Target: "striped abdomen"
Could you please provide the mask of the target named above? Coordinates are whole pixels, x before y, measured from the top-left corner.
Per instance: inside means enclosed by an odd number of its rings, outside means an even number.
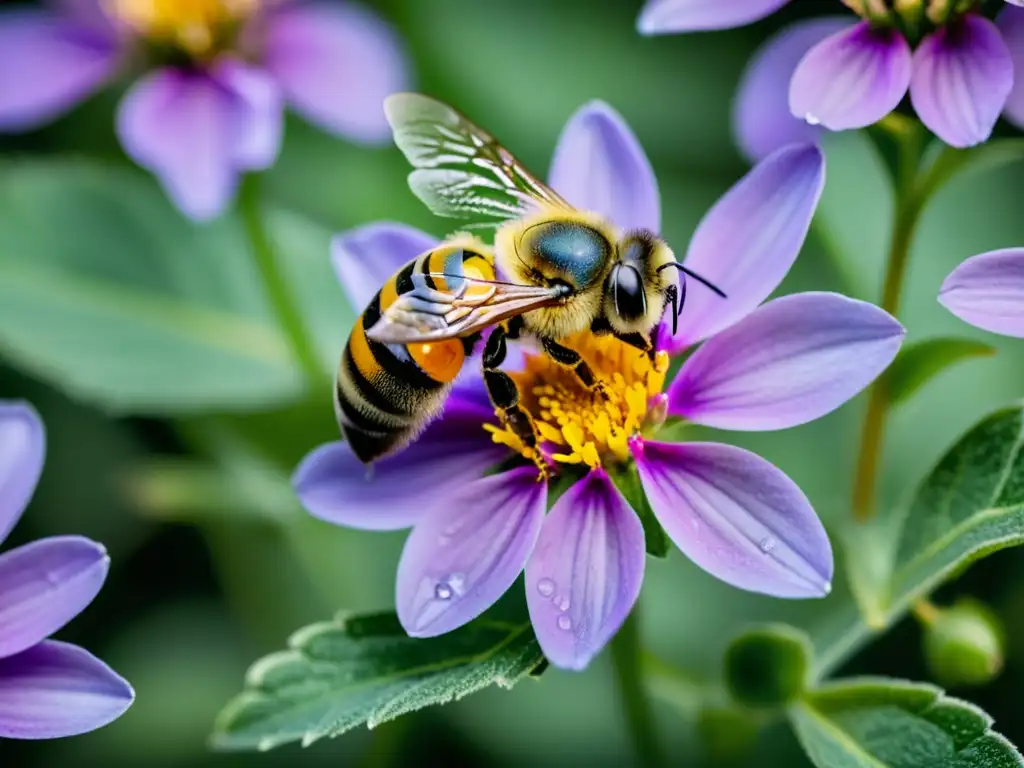
[[[471,340],[457,338],[422,344],[384,344],[370,340],[365,334],[397,297],[412,290],[418,280],[437,290],[448,291],[448,282],[437,274],[467,274],[487,280],[494,280],[493,257],[475,241],[472,249],[457,241],[439,247],[412,260],[387,281],[357,320],[340,361],[335,388],[335,409],[340,428],[356,456],[365,464],[398,451],[414,438],[439,412],[472,346]]]

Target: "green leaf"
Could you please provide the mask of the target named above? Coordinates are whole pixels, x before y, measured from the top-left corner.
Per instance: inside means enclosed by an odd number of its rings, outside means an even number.
[[[990,345],[968,339],[948,337],[923,340],[904,346],[895,360],[885,374],[885,382],[891,403],[896,406],[908,399],[926,383],[949,367],[959,362],[976,357],[993,356],[997,350]]]
[[[174,210],[152,180],[137,172],[82,161],[44,160],[4,164],[0,178],[0,356],[78,398],[117,412],[175,414],[231,410],[247,411],[290,402],[302,395],[305,385],[287,345],[274,323],[238,223],[230,216],[204,226],[191,225]],[[327,333],[320,343],[327,371],[351,317],[331,271],[328,255],[329,234],[292,216],[276,215],[270,223],[287,248],[287,272],[304,277],[295,286],[304,305]]]
[[[751,707],[774,707],[786,704],[802,693],[806,684],[811,650],[809,639],[803,632],[785,624],[773,624],[753,628],[742,633],[731,642],[725,652],[725,682],[732,696],[741,703]]]
[[[864,580],[856,595],[860,610],[844,603],[812,633],[816,650],[812,673],[815,680],[823,677],[849,657],[872,633],[890,627],[913,603],[976,560],[1001,549],[1024,544],[1024,408],[1017,406],[1000,410],[979,422],[947,452],[915,492],[909,504],[899,516],[882,516],[858,528],[858,541],[873,541],[871,559],[885,561],[871,569],[885,571]],[[849,568],[857,575],[862,552],[847,546],[848,557],[854,558]]]
[[[998,411],[978,424],[949,451],[918,489],[903,520],[901,537],[897,548],[888,604],[890,611],[905,607],[937,585],[947,576],[961,570],[974,560],[998,550],[1024,542],[1024,457],[1020,454],[1024,439],[1024,410],[1019,406]]]
[[[428,706],[446,703],[495,684],[508,688],[532,673],[544,660],[528,621],[507,622],[484,617],[438,638],[418,639],[408,637],[393,613],[349,617],[305,627],[291,637],[288,650],[265,657],[249,668],[245,689],[220,714],[211,743],[217,748],[234,750],[267,749],[299,740],[305,745],[327,736],[335,736],[364,723],[370,727]]]
[[[883,678],[867,678],[830,684],[810,693],[790,709],[789,716],[801,743],[813,763],[820,768],[1003,768],[1024,765],[1024,759],[1004,737],[990,730],[992,719],[972,704],[947,696],[939,689],[930,685]]]

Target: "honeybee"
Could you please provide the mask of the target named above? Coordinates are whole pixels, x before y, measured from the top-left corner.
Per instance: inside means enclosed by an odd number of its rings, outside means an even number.
[[[419,94],[392,94],[383,105],[397,145],[415,169],[408,178],[411,189],[437,216],[482,219],[497,227],[493,251],[477,239],[463,234],[414,259],[386,283],[356,324],[340,364],[335,401],[339,423],[358,458],[367,463],[400,449],[440,411],[456,375],[484,330],[492,327],[483,352],[483,374],[488,393],[503,421],[533,453],[544,475],[548,467],[536,451],[537,439],[531,419],[520,406],[515,381],[500,369],[507,352],[506,340],[525,333],[538,341],[546,354],[574,371],[582,384],[600,394],[604,387],[578,353],[558,342],[576,333],[612,334],[629,345],[654,354],[653,336],[668,306],[672,307],[674,333],[686,294],[686,275],[694,278],[724,298],[724,292],[677,262],[671,248],[655,233],[641,229],[622,233],[600,215],[576,209],[536,177],[490,135],[449,106]]]

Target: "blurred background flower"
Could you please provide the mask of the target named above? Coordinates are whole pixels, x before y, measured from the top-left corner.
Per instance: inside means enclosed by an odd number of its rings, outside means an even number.
[[[836,131],[863,128],[876,122],[897,108],[908,93],[916,114],[929,129],[951,147],[968,147],[986,141],[1001,113],[1018,125],[1024,123],[1020,94],[1024,92],[1024,11],[1012,5],[1003,8],[995,22],[981,15],[981,3],[916,0],[894,4],[875,0],[842,0],[863,19],[846,16],[819,18],[790,25],[765,43],[751,61],[737,94],[733,130],[744,153],[756,159],[788,143],[815,137],[824,128]],[[703,0],[651,0],[642,13],[637,27],[646,35],[730,28],[762,18],[787,4],[776,0],[745,0],[735,3],[712,4]],[[819,9],[838,8],[839,2],[819,2]]]
[[[200,221],[219,215],[230,202],[242,173],[267,169],[276,159],[280,149],[285,104],[327,132],[358,142],[382,143],[389,135],[380,102],[386,95],[409,85],[409,67],[399,36],[380,16],[354,3],[250,0],[70,0],[51,9],[3,9],[0,13],[0,69],[6,73],[0,92],[0,131],[24,131],[52,121],[119,75],[148,69],[128,91],[117,111],[117,133],[128,155],[157,176],[175,204],[187,215]]]
[[[967,259],[953,270],[943,283],[939,295],[939,301],[955,315],[966,322],[989,331],[1016,337],[1024,337],[1024,249],[1012,248],[980,254]]]
[[[47,742],[0,741],[4,765],[181,767],[395,765],[421,760],[479,766],[563,766],[568,755],[597,766],[630,764],[633,753],[615,697],[608,653],[599,654],[583,675],[554,669],[509,691],[495,689],[367,731],[265,754],[210,754],[206,742],[215,713],[238,689],[246,668],[258,655],[280,649],[294,628],[346,611],[393,608],[395,571],[406,533],[365,534],[318,521],[302,511],[287,480],[310,448],[337,438],[328,386],[308,392],[267,308],[234,211],[199,229],[183,221],[154,182],[125,159],[111,120],[121,93],[107,89],[38,129],[0,137],[0,396],[31,399],[48,424],[47,468],[29,508],[5,544],[10,548],[50,535],[82,535],[104,543],[113,561],[107,583],[88,609],[55,636],[89,649],[130,680],[138,699],[121,719],[88,735]],[[616,107],[637,134],[658,174],[665,237],[680,252],[709,208],[749,167],[730,138],[731,102],[746,64],[765,39],[813,14],[833,12],[834,2],[792,3],[753,26],[686,37],[643,38],[633,26],[642,4],[563,0],[371,0],[366,7],[391,22],[406,43],[423,90],[471,113],[539,173],[545,173],[559,132],[577,106],[597,97]],[[934,335],[964,336],[996,346],[1000,354],[950,370],[894,414],[887,438],[879,505],[894,506],[967,426],[1024,393],[1021,343],[966,325],[935,301],[944,278],[969,255],[1024,244],[1020,165],[957,178],[937,196],[920,223],[901,314],[910,342]],[[336,364],[355,314],[327,259],[333,233],[383,219],[402,221],[439,239],[452,225],[432,217],[406,187],[408,164],[394,147],[368,148],[339,140],[288,114],[281,154],[264,179],[269,229],[286,257],[281,262],[315,333],[326,378]],[[804,249],[775,295],[831,289],[866,301],[877,299],[891,220],[891,192],[883,162],[861,131],[823,134],[829,177]],[[641,603],[644,641],[662,658],[706,680],[718,674],[725,640],[750,621],[778,620],[809,627],[850,594],[838,560],[833,595],[828,600],[781,601],[747,593],[719,582],[673,549],[666,560],[647,559]],[[774,433],[739,433],[694,426],[691,439],[724,442],[755,452],[787,473],[804,491],[833,538],[845,520],[863,396],[812,424]],[[1014,743],[1024,743],[1024,717],[1019,708],[1024,571],[1019,550],[1009,550],[977,564],[936,601],[951,605],[959,594],[975,594],[993,606],[1008,624],[1004,670],[994,684],[968,692]],[[847,664],[843,674],[881,673],[927,680],[919,629],[909,620]],[[674,762],[699,765],[707,747],[702,728],[661,700],[655,710]],[[783,728],[765,733],[748,765],[806,766],[805,757]]]
[[[124,713],[135,697],[129,684],[84,648],[48,638],[93,602],[107,575],[110,559],[102,546],[80,536],[48,537],[0,554],[0,738],[36,740],[74,736],[106,725]],[[37,413],[24,403],[0,401],[0,542],[15,525],[30,500],[42,471],[45,452],[44,427]]]

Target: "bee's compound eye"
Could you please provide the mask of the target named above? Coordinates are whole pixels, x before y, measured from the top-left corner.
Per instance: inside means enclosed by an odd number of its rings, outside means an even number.
[[[623,319],[629,321],[634,321],[644,316],[646,312],[646,298],[642,278],[638,270],[631,265],[620,263],[614,267],[611,276],[612,297],[616,313]]]
[[[611,253],[611,245],[605,236],[591,227],[571,222],[551,222],[544,225],[533,238],[531,249],[542,270],[546,265],[561,274],[578,289],[590,285]]]

